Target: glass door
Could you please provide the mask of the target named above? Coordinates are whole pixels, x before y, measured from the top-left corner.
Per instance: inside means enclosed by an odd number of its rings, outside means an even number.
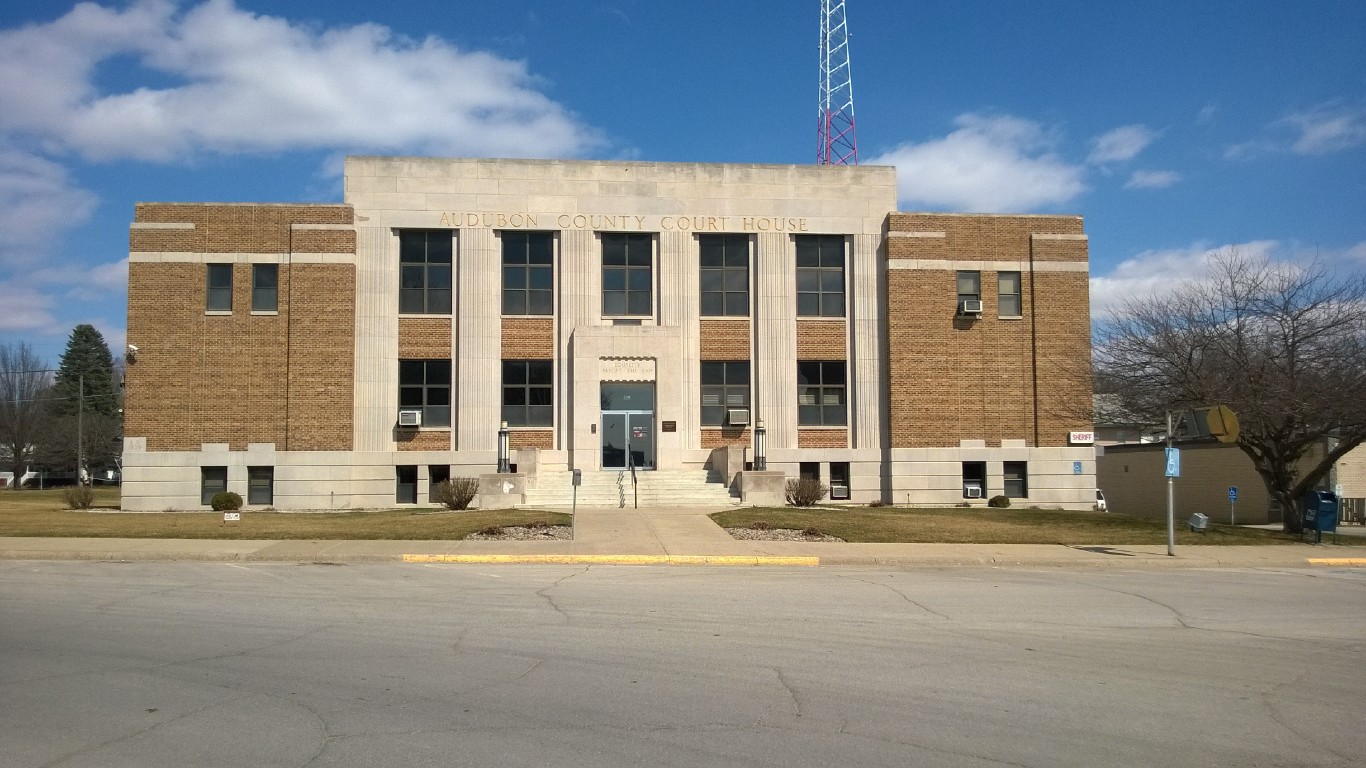
[[[654,455],[653,412],[615,412],[603,411],[602,416],[602,468],[622,470],[634,466],[637,470],[653,469]]]

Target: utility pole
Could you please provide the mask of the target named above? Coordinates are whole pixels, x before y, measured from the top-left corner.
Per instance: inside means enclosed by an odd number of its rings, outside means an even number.
[[[77,478],[77,482],[80,486],[85,484],[84,470],[83,441],[83,408],[84,404],[83,373],[80,373],[78,380],[78,460],[76,472]]]

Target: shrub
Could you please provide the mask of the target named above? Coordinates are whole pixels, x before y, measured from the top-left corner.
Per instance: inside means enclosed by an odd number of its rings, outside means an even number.
[[[1001,495],[992,496],[988,501],[988,506],[994,508],[1007,508],[1011,506],[1011,501],[1007,496]]]
[[[478,493],[479,483],[478,478],[468,477],[459,477],[438,483],[431,488],[431,499],[451,510],[466,510]]]
[[[749,526],[750,529],[755,530],[769,530],[771,527],[770,522],[760,520],[752,522]]]
[[[801,532],[802,535],[808,537],[823,537],[824,533],[819,529],[813,526],[805,528]]]
[[[243,501],[240,495],[234,492],[218,492],[211,498],[211,506],[214,511],[237,511],[242,507]]]
[[[499,536],[505,533],[504,527],[497,525],[491,525],[479,530],[477,533],[481,535],[492,536]]]
[[[879,499],[868,502],[868,506],[871,508],[878,508],[886,506],[886,502]]]
[[[824,498],[829,493],[829,487],[812,478],[787,479],[785,495],[787,504],[799,507],[806,507],[813,506]]]
[[[93,505],[94,499],[93,488],[82,484],[63,489],[63,497],[65,501],[70,509],[88,509]]]

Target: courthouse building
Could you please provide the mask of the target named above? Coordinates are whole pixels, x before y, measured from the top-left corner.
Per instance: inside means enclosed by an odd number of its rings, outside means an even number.
[[[140,203],[131,226],[123,505],[135,510],[200,509],[220,489],[239,492],[251,508],[338,509],[427,504],[430,485],[450,477],[494,477],[484,505],[569,503],[571,469],[580,470],[585,484],[668,483],[659,499],[686,504],[689,484],[723,503],[741,503],[747,477],[818,477],[840,501],[926,505],[979,504],[1000,494],[1019,506],[1089,508],[1094,501],[1095,457],[1090,444],[1088,248],[1080,216],[897,213],[894,169],[869,167],[356,157],[346,160],[343,204]]]

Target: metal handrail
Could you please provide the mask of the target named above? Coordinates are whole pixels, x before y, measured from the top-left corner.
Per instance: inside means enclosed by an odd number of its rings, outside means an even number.
[[[636,471],[633,454],[628,446],[627,450],[628,466],[631,476],[633,492],[633,508],[638,509],[638,491]]]

